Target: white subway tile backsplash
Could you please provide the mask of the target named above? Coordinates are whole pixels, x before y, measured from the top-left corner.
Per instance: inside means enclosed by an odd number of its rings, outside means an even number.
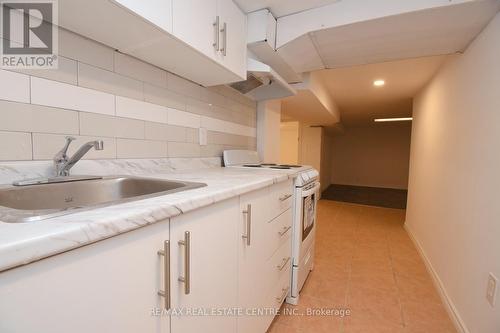
[[[185,96],[160,87],[155,86],[145,83],[144,86],[144,100],[151,103],[173,108],[180,110],[186,110],[187,99]]]
[[[256,137],[256,130],[255,128],[242,125],[234,123],[208,117],[202,116],[201,123],[201,127],[205,127],[209,130],[214,131],[228,133],[241,135],[253,137]]]
[[[186,127],[195,128],[199,128],[201,125],[201,117],[198,115],[192,113],[181,111],[175,109],[169,108],[168,111],[168,123],[172,125],[182,126]]]
[[[117,141],[117,158],[158,158],[167,157],[167,142],[159,141],[138,140],[126,139],[122,139],[118,138]]]
[[[168,108],[150,103],[136,100],[124,97],[116,96],[116,115],[122,117],[138,119],[143,120],[163,123],[167,123]]]
[[[135,99],[143,100],[144,96],[143,89],[143,82],[102,69],[82,63],[79,63],[78,70],[78,85],[84,87],[110,93],[116,95],[124,96]]]
[[[64,29],[59,28],[59,54],[72,59],[108,70],[113,71],[114,55],[114,50],[111,48],[99,43],[76,34]]]
[[[63,146],[65,142],[65,136],[61,135],[41,133],[33,133],[33,159],[38,160],[51,160],[54,156]],[[70,156],[76,152],[80,146],[89,141],[98,140],[103,140],[104,148],[102,151],[98,151],[91,149],[84,157],[84,159],[111,159],[116,158],[116,143],[115,138],[88,136],[75,136],[76,140],[72,142],[68,150],[68,154]]]
[[[193,143],[168,142],[168,157],[199,157],[201,152],[199,144]]]
[[[158,86],[166,88],[167,86],[167,72],[159,68],[144,62],[125,54],[115,51],[114,56],[114,71],[117,73],[142,81]]]
[[[187,128],[182,127],[151,122],[146,122],[146,126],[145,131],[146,135],[146,139],[153,140],[171,141],[182,142],[186,142],[186,132]]]
[[[58,69],[46,69],[42,70],[38,69],[28,70],[30,69],[20,70],[14,70],[17,72],[25,74],[57,81],[75,85],[77,85],[77,61],[62,56],[58,56]]]
[[[223,145],[207,145],[205,146],[201,146],[200,149],[200,156],[203,157],[218,157],[222,156],[222,153],[224,149],[225,149]]]
[[[101,136],[126,138],[144,139],[145,131],[144,121],[132,119],[89,113],[81,112],[80,115],[80,134],[90,136]]]
[[[199,141],[199,129],[191,128],[187,128],[186,131],[186,142],[193,143],[198,143]]]
[[[32,132],[54,133],[67,134],[79,134],[78,117],[78,113],[73,111],[23,103],[6,101],[0,101],[0,130],[9,131]]]
[[[15,132],[10,132],[0,131],[0,160],[3,161],[28,160],[32,160],[32,150],[31,133]]]
[[[197,84],[177,76],[173,74],[168,74],[168,81],[167,88],[170,90],[180,94],[194,98],[199,99],[201,98],[201,93],[204,88]]]
[[[115,101],[113,95],[94,90],[49,80],[35,77],[31,77],[31,102],[35,104],[63,108],[73,110],[84,111],[112,115],[114,115],[115,107]]]
[[[0,100],[5,100],[21,102],[28,103],[30,102],[30,76],[22,74],[4,70],[0,70]]]

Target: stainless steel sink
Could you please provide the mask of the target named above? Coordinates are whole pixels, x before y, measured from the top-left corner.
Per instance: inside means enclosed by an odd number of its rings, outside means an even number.
[[[148,178],[121,176],[114,176],[95,179],[86,179],[70,178],[66,181],[58,179],[58,181],[26,186],[11,186],[0,189],[0,221],[7,222],[22,222],[37,221],[53,217],[104,206],[152,197],[206,186],[206,184]]]

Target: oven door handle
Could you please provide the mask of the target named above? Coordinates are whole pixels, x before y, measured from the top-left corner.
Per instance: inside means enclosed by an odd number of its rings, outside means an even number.
[[[316,182],[315,186],[312,188],[308,190],[302,192],[301,194],[302,198],[307,197],[315,193],[320,187],[320,183],[318,182]]]

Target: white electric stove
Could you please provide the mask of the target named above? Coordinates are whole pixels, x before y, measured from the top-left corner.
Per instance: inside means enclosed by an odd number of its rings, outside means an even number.
[[[256,151],[240,150],[226,150],[223,154],[223,158],[225,167],[236,168],[244,168],[250,170],[272,170],[281,171],[288,170],[293,171],[298,174],[294,181],[294,195],[292,233],[292,262],[291,289],[286,301],[292,304],[298,304],[299,294],[310,272],[313,268],[314,258],[316,211],[317,202],[319,195],[320,184],[318,180],[319,176],[318,171],[309,166],[267,163],[262,163]]]

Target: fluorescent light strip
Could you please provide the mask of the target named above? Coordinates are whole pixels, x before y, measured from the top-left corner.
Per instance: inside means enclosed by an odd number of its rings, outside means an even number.
[[[404,117],[402,118],[382,118],[374,119],[375,122],[390,122],[407,121],[411,121],[414,119],[411,117]]]

